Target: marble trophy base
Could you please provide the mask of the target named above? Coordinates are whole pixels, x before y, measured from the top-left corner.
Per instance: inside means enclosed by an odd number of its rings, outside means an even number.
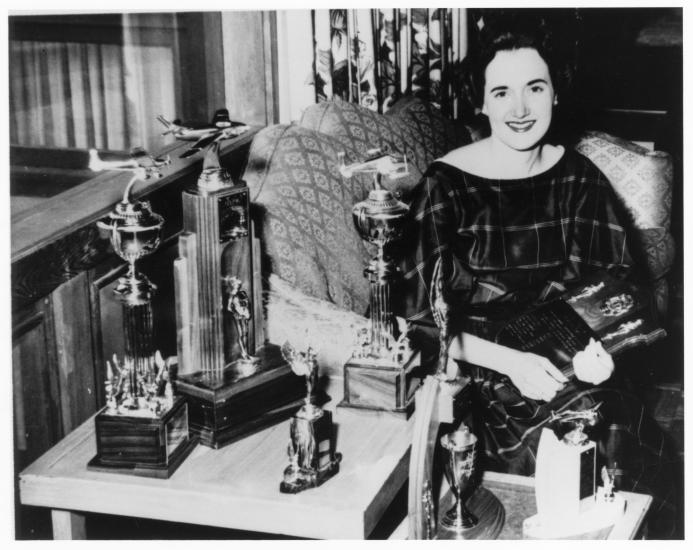
[[[344,397],[338,406],[391,412],[407,418],[411,415],[414,409],[414,394],[421,382],[420,378],[415,375],[415,370],[420,364],[420,352],[414,352],[400,364],[372,359],[351,359],[344,365]]]
[[[159,417],[135,416],[109,413],[105,407],[95,416],[95,430],[97,446],[97,455],[88,463],[87,468],[91,470],[165,479],[170,477],[198,443],[197,438],[189,434],[187,402],[177,397],[172,407]]]
[[[299,414],[292,419],[292,424],[305,424],[295,430],[312,434],[315,444],[316,452],[311,468],[301,468],[290,466],[284,471],[284,478],[280,485],[280,492],[284,493],[295,494],[308,489],[319,486],[339,472],[339,464],[341,460],[341,454],[334,452],[335,442],[331,412],[323,410],[318,419],[302,418]],[[292,426],[292,431],[298,426]]]
[[[191,432],[199,437],[201,444],[214,448],[219,448],[292,416],[304,401],[306,389],[303,379],[294,375],[289,364],[282,357],[278,346],[269,344],[256,351],[257,363],[253,369],[238,368],[233,362],[225,370],[222,379],[211,380],[202,372],[179,375],[176,381],[176,393],[185,397],[189,404],[190,426]]]
[[[482,486],[477,488],[465,503],[466,507],[478,521],[474,526],[463,529],[456,529],[452,527],[447,527],[442,523],[446,511],[454,504],[454,498],[448,499],[445,505],[441,502],[438,527],[435,539],[440,540],[487,540],[496,539],[502,530],[505,519],[505,511],[503,505],[495,495]]]
[[[583,500],[587,506],[582,506],[582,512],[577,515],[564,514],[558,513],[554,518],[543,518],[538,514],[525,519],[522,525],[523,539],[561,539],[598,540],[607,538],[613,526],[624,513],[626,504],[625,499],[616,492],[612,500],[608,501],[604,499],[603,488],[599,486],[596,496],[589,497]]]

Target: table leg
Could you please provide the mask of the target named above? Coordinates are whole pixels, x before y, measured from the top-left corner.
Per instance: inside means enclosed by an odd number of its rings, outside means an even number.
[[[53,533],[54,540],[86,540],[85,518],[84,514],[63,510],[51,509]]]

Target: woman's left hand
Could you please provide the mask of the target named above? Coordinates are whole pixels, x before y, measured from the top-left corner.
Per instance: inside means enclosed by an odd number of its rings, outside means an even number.
[[[573,365],[576,377],[581,381],[597,385],[603,382],[609,378],[613,372],[614,368],[614,363],[610,354],[605,351],[601,343],[591,338],[588,344],[584,350],[577,353],[573,359]]]

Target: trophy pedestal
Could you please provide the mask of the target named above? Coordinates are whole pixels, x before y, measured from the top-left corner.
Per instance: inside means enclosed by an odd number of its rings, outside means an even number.
[[[441,518],[435,539],[442,540],[461,540],[489,540],[497,538],[504,524],[505,518],[505,511],[503,505],[493,493],[484,487],[478,487],[466,503],[466,507],[477,520],[477,524],[465,529],[460,529],[445,526]],[[440,517],[444,518],[445,514],[443,512]],[[441,511],[446,509],[441,506]]]
[[[189,404],[190,426],[191,432],[199,437],[201,444],[214,448],[218,448],[290,417],[304,403],[305,383],[293,374],[289,365],[282,357],[278,346],[269,344],[259,349],[255,355],[259,360],[250,374],[246,374],[233,362],[225,369],[223,379],[211,380],[202,372],[180,375],[176,381],[176,393],[185,396]]]
[[[197,444],[197,439],[190,436],[188,426],[188,410],[187,403],[178,397],[170,409],[158,417],[113,414],[104,409],[97,414],[95,419],[97,454],[87,465],[88,469],[92,470],[168,479]]]
[[[314,449],[312,457],[308,459],[310,463],[306,465],[290,464],[284,472],[284,478],[280,485],[280,492],[294,494],[310,488],[317,487],[336,474],[339,470],[340,454],[334,452],[335,442],[334,443],[332,416],[330,411],[322,410],[319,418],[308,418],[301,415],[302,410],[291,420],[291,434],[297,434],[298,444],[305,443]],[[303,453],[306,449],[302,449],[298,452]]]
[[[408,418],[414,410],[414,393],[422,381],[413,373],[420,364],[420,356],[419,352],[414,352],[400,364],[367,358],[361,359],[352,358],[344,367],[344,400],[337,406],[393,412]]]

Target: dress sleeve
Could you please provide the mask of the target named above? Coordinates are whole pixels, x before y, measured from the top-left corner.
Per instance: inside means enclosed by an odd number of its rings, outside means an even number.
[[[573,219],[573,233],[569,251],[569,255],[564,275],[564,281],[570,283],[596,272],[606,270],[620,274],[628,270],[633,264],[628,242],[624,211],[618,202],[610,183],[604,174],[588,160],[581,158],[584,162],[578,162],[573,199],[574,210]]]
[[[429,297],[431,280],[435,263],[442,253],[448,253],[453,263],[453,274],[449,283],[450,295],[453,302],[453,314],[457,309],[454,304],[467,299],[473,284],[473,278],[467,269],[462,266],[456,258],[454,248],[455,237],[463,214],[460,205],[460,201],[456,199],[453,184],[447,177],[437,172],[429,171],[416,187],[410,207],[409,218],[401,244],[399,264],[402,274],[402,288],[400,304],[400,314],[410,322],[420,326],[434,327]]]

